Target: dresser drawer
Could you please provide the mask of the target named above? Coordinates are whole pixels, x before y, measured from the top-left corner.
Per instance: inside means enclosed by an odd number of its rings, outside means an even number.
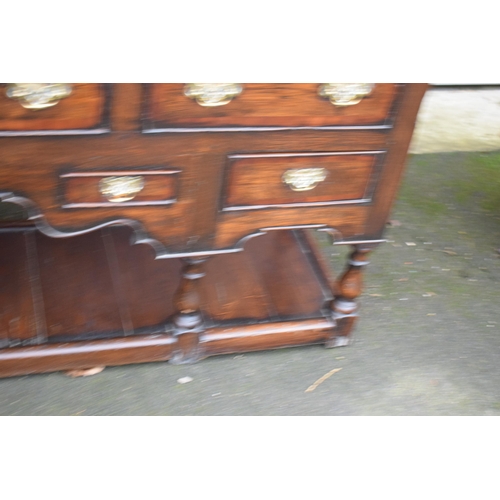
[[[170,169],[166,170],[144,170],[76,172],[64,173],[60,175],[61,189],[60,197],[63,208],[91,208],[108,207],[169,205],[175,203],[177,199],[178,181],[179,170]]]
[[[30,87],[23,84],[2,84],[0,88],[0,133],[13,132],[53,131],[97,129],[105,126],[106,97],[104,86],[100,84],[71,84],[48,87],[49,84],[43,84],[39,87]]]
[[[222,206],[222,211],[232,211],[251,210],[274,207],[326,206],[330,205],[369,202],[374,188],[374,174],[383,157],[384,152],[329,153],[304,153],[237,155],[229,156]]]
[[[180,128],[239,127],[309,127],[389,125],[391,121],[391,113],[398,91],[398,84],[374,84],[370,93],[363,97],[353,98],[352,102],[360,101],[356,104],[340,105],[341,100],[337,99],[337,104],[332,104],[329,98],[320,96],[321,84],[244,84],[240,86],[241,93],[233,97],[229,94],[236,89],[229,89],[227,99],[221,98],[225,104],[213,105],[210,100],[217,92],[203,94],[184,84],[153,84],[148,87],[148,93],[145,113],[147,117],[145,128],[150,130]],[[220,96],[215,95],[214,102]]]

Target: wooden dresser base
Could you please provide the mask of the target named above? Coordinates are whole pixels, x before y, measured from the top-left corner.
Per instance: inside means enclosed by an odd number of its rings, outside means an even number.
[[[348,314],[348,326],[340,320],[337,327],[330,307],[338,285],[330,276],[311,235],[304,231],[273,231],[249,241],[242,252],[211,257],[205,264],[205,276],[199,280],[200,305],[202,325],[187,333],[176,326],[174,304],[182,273],[182,259],[156,259],[149,245],[130,245],[130,229],[123,227],[109,228],[83,236],[65,239],[48,238],[29,226],[0,231],[0,256],[2,282],[0,288],[0,377],[13,376],[104,365],[108,366],[157,361],[192,362],[213,355],[322,343],[328,346],[345,345],[356,314]],[[191,357],[182,356],[184,342],[193,342]]]

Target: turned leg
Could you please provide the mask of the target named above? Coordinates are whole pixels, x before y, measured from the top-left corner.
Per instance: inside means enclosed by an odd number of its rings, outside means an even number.
[[[177,339],[176,349],[169,363],[176,364],[193,363],[200,359],[201,355],[199,344],[199,335],[203,330],[203,319],[200,308],[199,280],[206,275],[202,267],[207,258],[183,258],[184,265],[182,272],[182,279],[174,298],[176,313],[173,318],[174,328],[174,335]]]
[[[358,315],[357,311],[358,307],[356,300],[361,293],[362,289],[362,274],[363,268],[368,264],[367,255],[375,245],[354,245],[354,249],[349,258],[347,268],[338,281],[337,294],[331,304],[332,316],[336,323],[334,335],[325,343],[326,347],[334,347],[346,345],[348,344],[353,327]]]

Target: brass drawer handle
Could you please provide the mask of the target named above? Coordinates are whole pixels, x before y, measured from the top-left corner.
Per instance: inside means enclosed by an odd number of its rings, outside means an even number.
[[[118,203],[132,200],[144,187],[144,178],[141,176],[117,176],[115,177],[107,177],[102,179],[99,183],[99,190],[104,197],[108,199],[108,201]]]
[[[21,105],[27,109],[44,109],[56,105],[60,100],[69,96],[72,91],[72,86],[68,84],[42,83],[16,83],[7,85],[6,93],[7,97],[18,100]]]
[[[307,168],[305,169],[292,169],[288,170],[283,174],[282,179],[283,183],[287,185],[292,191],[305,191],[314,189],[317,185],[325,180],[327,176],[327,171],[323,168]]]
[[[336,106],[346,106],[358,104],[361,100],[372,92],[376,84],[362,83],[347,83],[343,84],[333,83],[328,83],[320,85],[318,92],[319,96],[329,98],[331,103]]]
[[[188,97],[196,100],[199,105],[209,107],[220,106],[228,104],[233,98],[241,94],[242,90],[243,90],[241,84],[227,83],[209,83],[195,84],[191,83],[184,86],[184,94]]]

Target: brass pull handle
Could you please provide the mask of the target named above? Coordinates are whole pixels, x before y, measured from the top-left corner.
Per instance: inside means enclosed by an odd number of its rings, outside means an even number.
[[[68,84],[41,83],[16,83],[7,85],[6,93],[7,97],[18,100],[21,105],[27,109],[44,109],[56,105],[60,100],[69,96],[72,91],[72,86]]]
[[[320,86],[317,93],[322,97],[326,97],[329,98],[331,103],[336,106],[346,106],[358,104],[361,100],[372,92],[376,84],[362,83],[347,83],[343,84],[333,83],[327,83]]]
[[[228,83],[210,83],[192,84],[186,84],[184,88],[184,94],[188,97],[196,100],[199,105],[209,107],[226,105],[235,97],[241,94],[243,89],[240,84]]]
[[[314,189],[317,185],[325,180],[327,176],[327,171],[323,168],[307,168],[305,169],[292,169],[288,170],[283,174],[282,179],[283,183],[285,184],[294,191],[305,191]]]
[[[117,176],[115,177],[107,177],[102,179],[99,183],[99,190],[104,197],[108,199],[108,201],[118,203],[132,200],[144,187],[144,178],[141,176]]]

